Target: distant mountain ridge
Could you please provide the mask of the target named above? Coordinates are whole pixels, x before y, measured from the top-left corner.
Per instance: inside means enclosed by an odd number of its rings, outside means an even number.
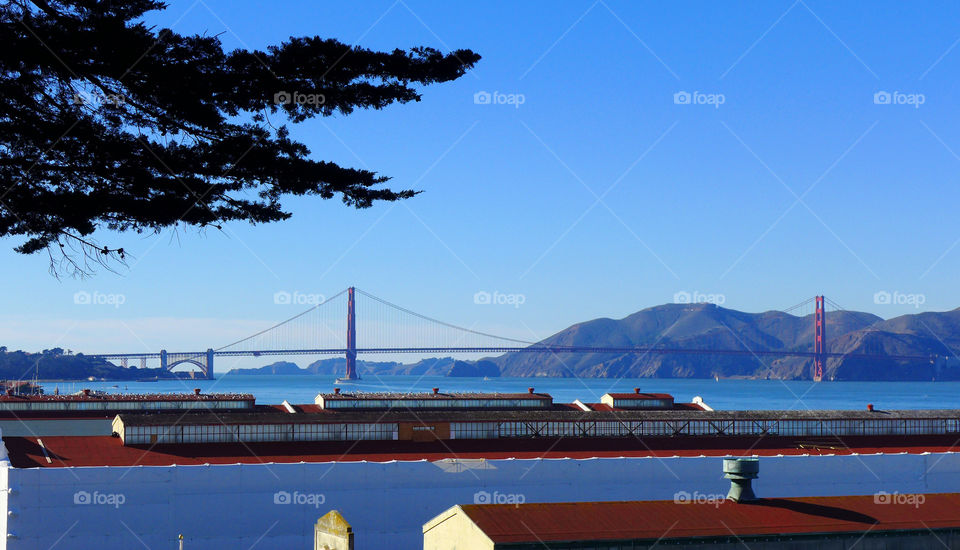
[[[450,357],[424,359],[412,364],[405,364],[397,362],[374,362],[357,360],[357,369],[361,377],[369,375],[410,375],[480,377],[485,376],[495,377],[500,375],[498,367],[490,361],[466,361],[456,360]],[[304,368],[290,362],[280,361],[259,368],[231,369],[226,375],[342,375],[345,371],[345,358],[329,358],[316,361]]]
[[[576,324],[546,339],[541,343],[566,346],[647,346],[672,348],[768,351],[813,351],[814,335],[813,315],[795,316],[780,312],[746,313],[709,304],[666,304],[645,309],[619,320],[603,318]],[[903,316],[888,320],[869,313],[846,311],[828,312],[826,329],[828,352],[855,355],[862,354],[940,356],[938,361],[898,361],[891,359],[867,360],[855,357],[830,358],[825,366],[825,378],[841,380],[903,380],[960,379],[960,365],[953,350],[960,347],[960,308],[946,312],[932,312]],[[638,354],[577,354],[511,353],[491,359],[499,368],[502,376],[667,377],[695,378],[730,377],[784,379],[812,379],[810,358],[763,358],[752,356]]]
[[[668,304],[647,308],[620,319],[600,318],[572,325],[538,343],[559,346],[620,347],[649,347],[765,351],[813,351],[814,335],[813,315],[797,316],[777,311],[749,313],[703,303],[699,304]],[[811,359],[800,357],[761,357],[746,355],[638,354],[562,354],[522,352],[474,361],[462,361],[451,358],[425,359],[414,364],[358,362],[360,374],[404,374],[458,376],[561,377],[751,378],[758,379],[812,379]],[[960,380],[960,361],[955,350],[960,349],[960,308],[949,311],[916,313],[885,320],[871,313],[848,311],[828,312],[826,318],[827,351],[850,355],[845,357],[827,359],[824,378],[839,380]],[[271,365],[260,370],[263,374],[292,372],[289,365],[305,374],[338,374],[344,372],[344,358],[318,360],[302,370],[291,363]],[[917,355],[925,359],[906,361],[881,357],[887,355]],[[869,360],[855,356],[863,354],[880,355]]]

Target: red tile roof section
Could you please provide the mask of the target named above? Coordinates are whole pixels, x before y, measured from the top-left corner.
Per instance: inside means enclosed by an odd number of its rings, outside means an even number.
[[[639,399],[643,400],[662,399],[673,399],[673,395],[662,393],[609,393],[609,395],[615,399]]]
[[[52,420],[106,418],[111,420],[120,414],[160,414],[164,413],[182,415],[196,415],[208,412],[205,407],[187,408],[172,408],[159,410],[147,409],[123,409],[119,408],[92,410],[10,410],[6,411],[0,410],[0,420]],[[284,413],[288,412],[280,405],[259,405],[253,404],[253,409],[220,409],[219,413],[236,412],[267,412]],[[189,420],[189,417],[185,416],[184,421]],[[319,409],[317,412],[326,412]]]
[[[58,395],[53,394],[24,396],[0,394],[0,402],[61,402],[112,401],[125,402],[160,401],[254,401],[255,397],[251,394],[196,394],[190,393],[172,394],[103,394],[91,393],[87,395],[64,394]]]
[[[753,503],[677,503],[670,501],[613,502],[463,505],[461,509],[496,543],[607,540],[665,540],[692,537],[719,537],[759,535],[777,535],[902,530],[922,530],[945,528],[960,528],[960,493],[925,494],[923,505],[877,503],[872,496],[818,497],[814,498],[762,499]]]
[[[388,441],[322,442],[171,444],[148,446],[123,446],[118,438],[106,436],[46,436],[41,438],[52,460],[48,465],[36,438],[3,437],[13,467],[26,468],[32,467],[169,465],[286,463],[346,461],[372,461],[376,462],[450,459],[508,459],[623,457],[678,456],[803,455],[946,452],[955,451],[955,436],[907,436],[892,438],[846,437],[849,447],[837,446],[836,442],[769,437],[759,439],[740,437],[691,438],[645,438],[641,441],[633,438],[599,438],[587,440],[546,438],[506,440],[449,440],[441,442]]]
[[[552,400],[552,396],[548,394],[531,392],[525,393],[483,393],[479,392],[433,393],[426,392],[418,393],[372,392],[360,392],[350,393],[343,392],[339,393],[322,393],[321,396],[326,400],[455,400],[478,399],[505,399],[512,400],[529,399]]]

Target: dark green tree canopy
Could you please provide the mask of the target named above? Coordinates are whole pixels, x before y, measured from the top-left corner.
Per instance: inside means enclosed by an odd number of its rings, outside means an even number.
[[[83,274],[86,269],[73,257],[77,244],[88,256],[123,256],[123,248],[102,247],[90,239],[96,229],[153,233],[178,224],[202,228],[240,219],[255,224],[287,219],[280,199],[292,195],[340,196],[347,205],[363,208],[377,202],[410,198],[416,191],[384,187],[389,177],[310,158],[308,147],[292,138],[282,119],[296,123],[309,118],[421,100],[417,86],[458,79],[481,58],[469,49],[444,53],[424,47],[381,53],[318,37],[293,38],[263,51],[241,49],[225,52],[217,36],[186,36],[144,25],[143,14],[166,7],[157,0],[0,1],[0,235],[26,238],[15,250],[25,254],[49,250],[54,271],[64,263]]]

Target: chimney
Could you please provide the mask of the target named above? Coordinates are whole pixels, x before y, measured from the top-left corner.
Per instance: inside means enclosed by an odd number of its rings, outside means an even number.
[[[529,394],[533,394],[535,389],[534,387],[530,387],[529,386],[528,391]]]
[[[867,410],[871,412],[874,411],[874,407],[873,404],[868,404],[867,406]]]
[[[759,459],[755,458],[723,458],[723,467],[724,477],[731,480],[731,486],[726,498],[738,503],[756,500],[757,498],[752,488],[751,480],[758,478],[759,468]]]
[[[640,388],[639,387],[635,387],[634,389],[634,393],[637,394],[641,393],[640,392]]]
[[[432,387],[433,394],[436,395],[439,393],[439,388],[435,387],[433,389]]]
[[[341,390],[339,387],[335,387],[334,389],[334,393],[335,395],[339,395]]]
[[[195,388],[194,391],[195,396],[200,396],[201,390],[200,388]]]

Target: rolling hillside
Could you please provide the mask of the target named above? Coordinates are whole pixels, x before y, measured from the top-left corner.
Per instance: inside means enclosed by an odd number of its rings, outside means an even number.
[[[619,320],[603,318],[576,324],[544,340],[545,344],[569,346],[649,346],[678,348],[813,351],[813,315],[799,317],[780,312],[746,313],[709,304],[668,304],[645,309]],[[504,376],[615,377],[688,377],[694,378],[729,377],[788,379],[807,379],[811,377],[810,360],[805,358],[761,358],[748,356],[713,356],[652,354],[644,356],[633,354],[555,354],[513,353],[490,359]],[[868,313],[854,312],[827,313],[828,351],[849,354],[931,355],[950,356],[960,347],[960,313],[959,309],[947,312],[909,315],[886,320]],[[854,380],[899,380],[960,379],[960,364],[955,358],[933,362],[926,359],[921,361],[867,360],[849,357],[828,360],[825,373],[826,378]]]

